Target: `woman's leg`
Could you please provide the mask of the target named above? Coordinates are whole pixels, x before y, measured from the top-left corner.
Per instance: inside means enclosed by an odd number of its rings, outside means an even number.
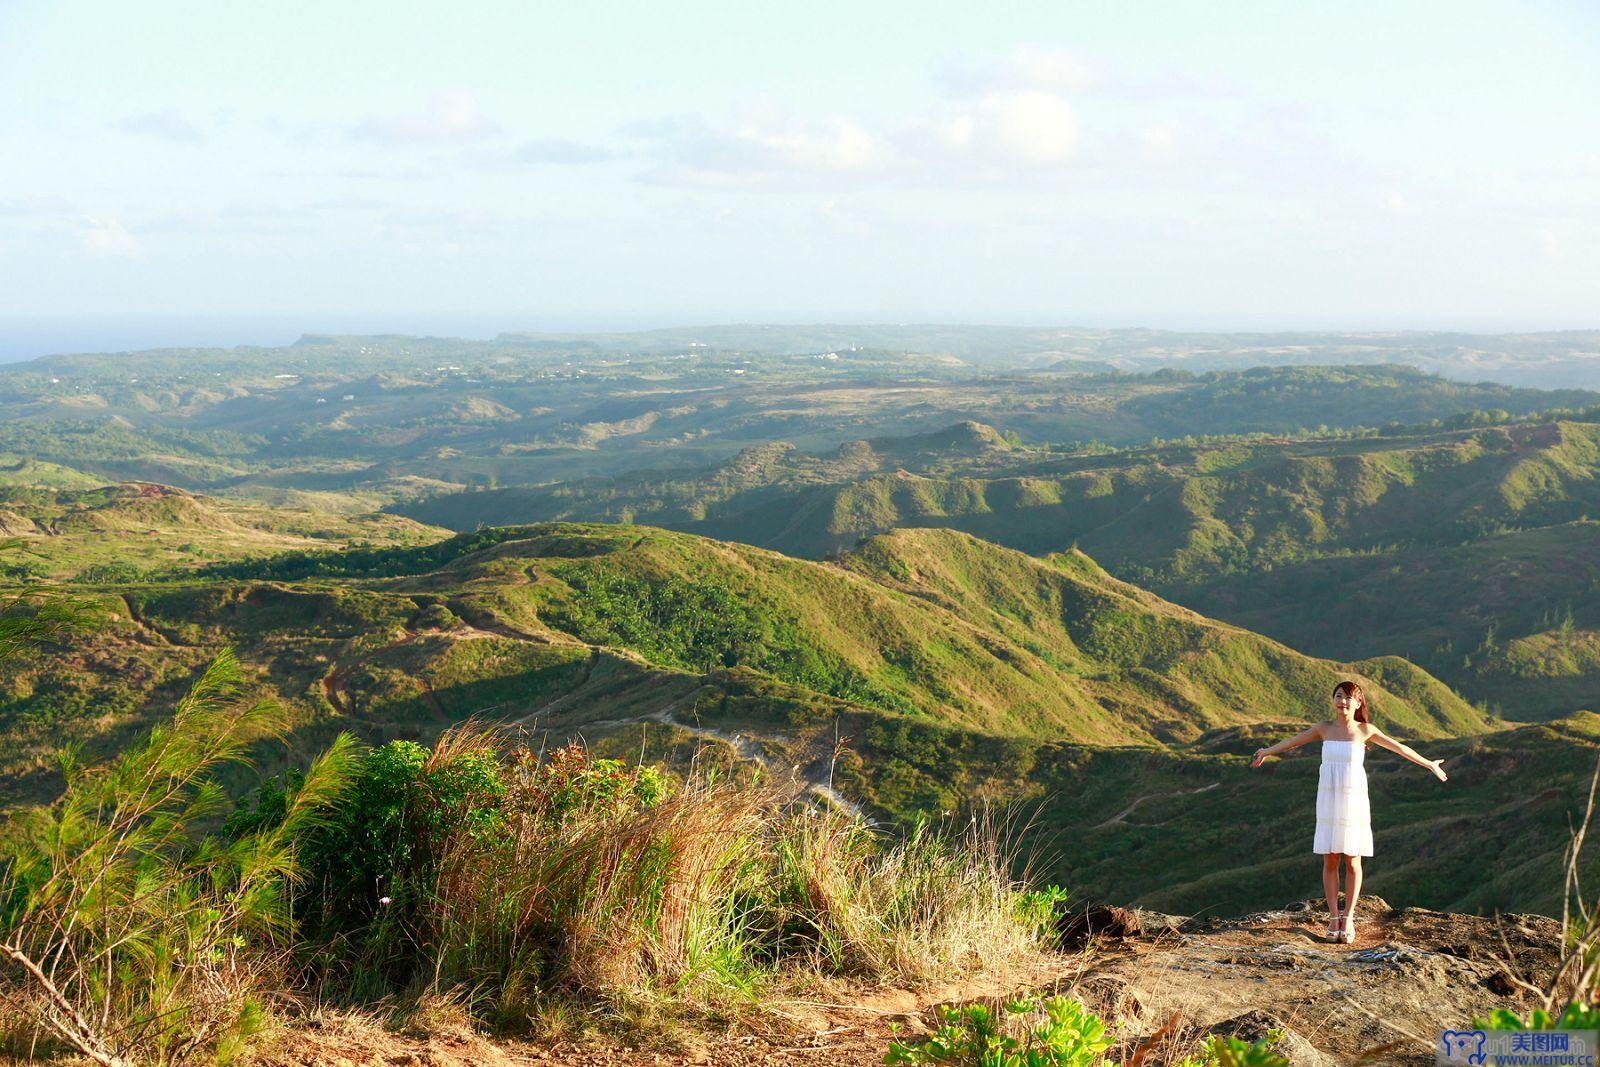
[[[1345,875],[1346,901],[1345,916],[1349,919],[1353,919],[1363,878],[1362,857],[1354,855],[1345,856]]]
[[[1339,939],[1346,944],[1355,944],[1355,902],[1362,892],[1362,856],[1345,856],[1344,861],[1344,916],[1344,923],[1339,930]]]
[[[1323,870],[1323,883],[1330,916],[1328,928],[1330,932],[1336,929],[1335,918],[1340,915],[1339,900],[1339,873],[1343,856],[1337,853],[1325,853],[1324,857]]]

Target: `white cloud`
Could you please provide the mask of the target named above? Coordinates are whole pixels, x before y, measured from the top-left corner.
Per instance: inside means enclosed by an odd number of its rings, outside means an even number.
[[[1093,95],[1131,99],[1232,97],[1242,95],[1239,86],[1223,74],[1163,68],[1134,74],[1107,61],[1062,45],[1023,43],[998,56],[962,54],[948,57],[935,72],[938,82],[954,96],[976,96],[1037,90],[1078,98]]]
[[[984,95],[1032,90],[1065,93],[1081,92],[1103,81],[1109,72],[1107,66],[1066,47],[1050,45],[1022,44],[1000,57],[963,55],[951,57],[943,63],[937,73],[938,80],[949,90],[958,95]]]
[[[162,111],[129,116],[110,122],[108,127],[122,132],[179,143],[200,143],[207,140],[207,134],[197,125],[174,111]]]
[[[515,164],[536,164],[577,165],[604,162],[614,159],[618,153],[613,149],[600,145],[562,138],[545,138],[525,141],[507,156],[506,161]]]
[[[390,145],[417,145],[463,143],[479,140],[499,132],[499,127],[483,114],[474,93],[467,90],[445,90],[435,94],[424,108],[415,112],[385,115],[368,115],[349,129],[352,139]]]
[[[977,151],[1006,162],[1038,166],[1059,165],[1069,160],[1077,144],[1077,119],[1071,106],[1061,97],[1038,89],[985,97],[971,110]]]
[[[716,124],[697,116],[640,124],[629,131],[646,143],[645,155],[656,161],[645,177],[660,182],[733,187],[755,187],[777,185],[855,184],[892,179],[928,184],[1002,179],[1020,172],[1046,172],[1071,165],[1078,146],[1078,121],[1072,105],[1061,96],[1038,89],[992,93],[894,120],[874,122],[842,115],[805,120],[771,108],[749,110],[731,122]]]
[[[77,234],[80,244],[84,251],[93,256],[121,258],[137,258],[143,256],[143,250],[139,242],[130,234],[119,220],[113,217],[92,217],[86,216],[79,223]]]
[[[69,210],[68,202],[58,196],[29,196],[0,198],[0,217],[39,218],[61,215]]]
[[[626,131],[648,143],[657,162],[648,177],[660,181],[716,185],[753,184],[774,179],[805,179],[821,175],[868,175],[892,164],[891,150],[881,135],[858,121],[838,116],[803,121],[773,108],[751,108],[728,124],[715,125],[698,116],[660,120],[638,124]]]

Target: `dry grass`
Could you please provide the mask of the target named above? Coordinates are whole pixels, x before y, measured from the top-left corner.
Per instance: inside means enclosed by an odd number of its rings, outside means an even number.
[[[1043,952],[1042,934],[1020,909],[1008,846],[996,823],[974,823],[959,834],[920,828],[901,838],[885,836],[847,812],[811,807],[793,788],[735,782],[697,771],[662,795],[640,797],[638,770],[590,760],[580,749],[568,748],[543,763],[512,752],[496,819],[464,822],[439,844],[434,869],[409,930],[417,970],[407,993],[456,991],[482,1016],[506,1026],[535,1027],[573,1002],[604,1005],[613,1022],[691,1014],[714,1017],[756,1009],[773,992],[831,978],[865,984],[945,982],[1025,965]],[[442,738],[429,763],[436,768],[498,750],[493,734],[464,731]]]

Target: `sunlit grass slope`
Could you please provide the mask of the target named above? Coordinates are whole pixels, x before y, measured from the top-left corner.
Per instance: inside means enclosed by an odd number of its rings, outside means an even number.
[[[1537,719],[1591,706],[1600,615],[1600,423],[1556,420],[1339,439],[1227,441],[1067,455],[1010,446],[970,425],[901,449],[879,440],[810,458],[770,445],[695,479],[673,474],[446,497],[412,506],[411,513],[452,526],[479,512],[496,515],[626,517],[813,558],[848,551],[863,537],[896,528],[948,528],[1042,556],[1077,546],[1118,576],[1318,655],[1347,659],[1383,653],[1404,654],[1479,702],[1493,702],[1510,719]]]
[[[323,551],[336,544],[416,544],[437,539],[444,532],[391,514],[345,513],[286,504],[268,507],[192,494],[169,486],[150,483],[100,484],[89,478],[92,489],[68,478],[58,487],[37,484],[41,463],[27,467],[36,484],[6,486],[0,468],[0,536],[21,539],[21,552],[0,562],[11,578],[44,577],[90,581],[134,581],[158,572],[191,570],[206,564],[298,550]]]
[[[1493,725],[1472,707],[1405,661],[1380,657],[1346,665],[1316,660],[1236,627],[1214,622],[1111,578],[1079,553],[1042,561],[950,531],[899,531],[876,539],[836,565],[791,559],[769,551],[643,527],[549,524],[484,531],[425,546],[294,554],[215,567],[202,578],[100,586],[114,621],[64,654],[41,656],[6,679],[0,712],[14,771],[43,771],[43,749],[70,737],[107,744],[140,722],[155,693],[204,654],[231,644],[259,671],[259,684],[299,707],[307,730],[351,720],[373,736],[422,736],[470,715],[625,719],[690,711],[707,700],[706,677],[729,672],[787,687],[776,703],[823,709],[848,706],[989,735],[1150,746],[1189,739],[1216,727],[1270,719],[1322,717],[1328,691],[1340,677],[1362,677],[1397,725],[1419,738],[1479,732]]]

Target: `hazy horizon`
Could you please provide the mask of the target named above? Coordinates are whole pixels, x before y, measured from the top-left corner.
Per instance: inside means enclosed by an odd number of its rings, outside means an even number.
[[[1482,336],[1600,330],[1600,319],[1565,321],[1465,318],[1452,322],[1387,322],[1366,320],[1248,321],[1200,316],[1153,316],[1123,321],[1111,316],[1087,317],[1081,320],[1021,319],[1001,322],[935,317],[878,321],[821,316],[782,321],[760,317],[741,321],[669,316],[536,318],[525,316],[426,316],[393,317],[321,315],[257,316],[124,316],[0,317],[0,365],[59,355],[128,353],[173,348],[284,347],[309,334],[427,336],[481,341],[512,333],[633,333],[660,329],[707,328],[753,325],[800,328],[828,325],[844,327],[925,326],[1061,329],[1146,329],[1184,333],[1325,333],[1329,334],[1458,333]]]

